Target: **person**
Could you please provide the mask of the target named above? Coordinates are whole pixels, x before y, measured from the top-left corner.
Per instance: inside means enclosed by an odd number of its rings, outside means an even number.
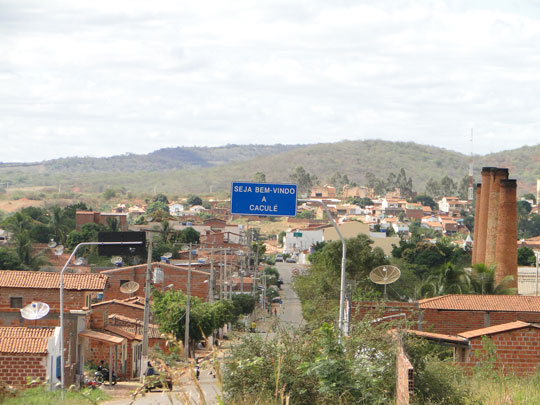
[[[252,332],[255,332],[256,330],[256,323],[254,322],[251,323],[251,327],[250,331]]]
[[[97,371],[101,371],[100,372],[104,369],[104,360],[100,360],[100,363],[98,367],[97,366]]]
[[[277,316],[277,308],[274,308],[274,315]]]
[[[200,377],[200,367],[198,363],[198,361],[195,367],[195,374],[198,381]]]
[[[156,375],[156,372],[150,361],[148,361],[147,365],[146,376],[149,376]]]

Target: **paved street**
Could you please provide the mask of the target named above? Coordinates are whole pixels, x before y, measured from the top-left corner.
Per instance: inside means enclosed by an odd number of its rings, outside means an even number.
[[[301,267],[295,264],[287,263],[276,263],[276,266],[284,283],[280,292],[283,303],[278,313],[278,317],[282,325],[297,327],[301,325],[303,321],[300,302],[292,288],[291,281],[292,274],[294,269],[300,269]],[[185,400],[184,392],[190,399],[192,404],[197,404],[201,403],[196,387],[193,383],[186,380],[186,383],[180,387],[174,387],[172,394],[166,391],[162,392],[159,391],[148,393],[144,396],[140,396],[132,403],[136,405],[179,404],[189,403]],[[208,370],[202,370],[199,384],[205,395],[206,403],[210,405],[217,404],[217,396],[220,392],[219,388],[216,383],[216,379],[209,375]],[[123,398],[107,402],[106,405],[126,405],[131,404],[131,398]],[[261,330],[268,326],[269,322],[260,322],[257,330]],[[260,334],[270,338],[274,336],[273,332],[267,333],[264,332]],[[133,384],[129,388],[133,391],[137,388],[137,384]]]

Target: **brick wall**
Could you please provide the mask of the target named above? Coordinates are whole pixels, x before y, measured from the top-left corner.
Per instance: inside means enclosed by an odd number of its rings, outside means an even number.
[[[20,288],[12,288],[2,287],[0,290],[0,311],[4,311],[8,312],[12,311],[21,313],[19,309],[14,309],[10,308],[10,297],[22,297],[22,306],[28,305],[34,301],[46,302],[50,308],[50,312],[54,312],[59,313],[60,302],[59,289],[42,289]],[[86,305],[85,300],[87,294],[96,296],[97,292],[73,290],[64,290],[64,310],[67,311],[74,309],[78,310]]]
[[[454,311],[431,309],[418,310],[415,303],[395,302],[387,302],[383,304],[379,302],[354,302],[352,311],[353,319],[361,319],[367,315],[376,318],[403,313],[407,314],[407,319],[413,323],[409,328],[439,333],[455,335],[463,332],[506,323],[519,320],[525,322],[540,323],[540,312],[496,312],[474,311]]]
[[[144,288],[146,277],[146,265],[114,270],[108,270],[104,272],[109,276],[109,288],[104,291],[104,300],[118,299],[120,300],[130,297],[120,291],[120,284],[122,280],[134,281],[140,284],[140,288],[135,294],[140,296],[144,296]],[[157,290],[165,289],[168,285],[173,284],[173,289],[187,292],[187,269],[181,268],[173,268],[166,266],[160,266],[164,273],[164,281],[153,285]],[[191,295],[196,296],[206,301],[208,294],[208,282],[203,282],[209,279],[209,273],[196,270],[192,270],[191,279]]]
[[[133,306],[130,306],[117,303],[109,303],[111,304],[98,305],[92,307],[92,311],[90,319],[90,328],[97,330],[103,329],[107,323],[108,317],[109,315],[114,314],[122,315],[128,317],[142,321],[143,317],[144,310]]]
[[[31,377],[32,379],[39,378],[41,382],[45,382],[46,378],[47,357],[46,354],[24,354],[0,353],[0,382],[17,387],[26,387],[27,377]]]
[[[496,334],[489,336],[495,347],[496,353],[496,357],[495,368],[505,371],[505,373],[522,375],[529,374],[535,374],[538,370],[538,366],[540,363],[540,330],[533,327],[529,327]],[[470,355],[466,362],[460,362],[459,364],[466,367],[475,367],[486,355],[486,351],[483,345],[481,337],[470,339],[471,348]]]
[[[403,349],[401,342],[398,345],[396,357],[396,405],[405,405],[409,404],[412,395],[414,391],[414,372],[413,367]]]

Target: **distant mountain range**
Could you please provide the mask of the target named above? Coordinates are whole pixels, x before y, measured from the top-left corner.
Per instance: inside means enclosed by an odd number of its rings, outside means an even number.
[[[148,154],[128,154],[105,158],[76,157],[51,160],[33,164],[16,165],[12,164],[0,165],[0,183],[10,182],[10,187],[62,186],[63,190],[76,188],[82,191],[99,192],[107,188],[120,188],[137,193],[157,191],[183,195],[191,193],[205,194],[211,192],[228,191],[232,180],[251,180],[256,172],[263,172],[269,182],[286,182],[296,167],[301,165],[308,172],[317,176],[322,183],[327,182],[334,173],[346,174],[350,180],[365,185],[365,176],[368,171],[385,180],[390,172],[398,173],[401,168],[405,169],[408,176],[412,177],[414,189],[421,192],[430,177],[440,180],[446,174],[458,182],[468,173],[469,156],[441,148],[408,142],[394,142],[374,140],[305,145],[230,145],[219,147],[181,147],[160,149]],[[479,182],[479,172],[482,166],[509,167],[511,177],[519,181],[520,193],[533,191],[540,176],[540,145],[536,145],[482,156],[475,156],[475,179]]]

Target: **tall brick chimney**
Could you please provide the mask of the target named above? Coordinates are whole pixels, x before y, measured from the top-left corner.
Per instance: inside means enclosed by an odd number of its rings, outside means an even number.
[[[498,220],[496,246],[496,261],[497,265],[495,273],[495,284],[500,283],[505,277],[509,275],[513,276],[513,282],[507,286],[517,288],[517,182],[513,179],[500,179]]]
[[[500,180],[508,178],[508,168],[491,168],[490,173],[490,184],[486,235],[486,243],[484,264],[485,263],[488,267],[496,263],[496,253],[497,241],[498,227]]]
[[[491,177],[492,167],[483,167],[481,172],[482,182],[482,186],[480,198],[480,204],[478,222],[475,221],[475,229],[478,225],[478,232],[477,239],[473,243],[477,245],[476,256],[476,263],[485,263],[487,228],[489,205],[489,197],[491,185]]]
[[[482,185],[481,183],[478,183],[476,187],[475,213],[475,218],[473,238],[472,261],[472,265],[477,263],[476,255],[477,256],[478,245],[477,241],[478,241],[479,228],[477,219],[480,217],[480,205]]]

